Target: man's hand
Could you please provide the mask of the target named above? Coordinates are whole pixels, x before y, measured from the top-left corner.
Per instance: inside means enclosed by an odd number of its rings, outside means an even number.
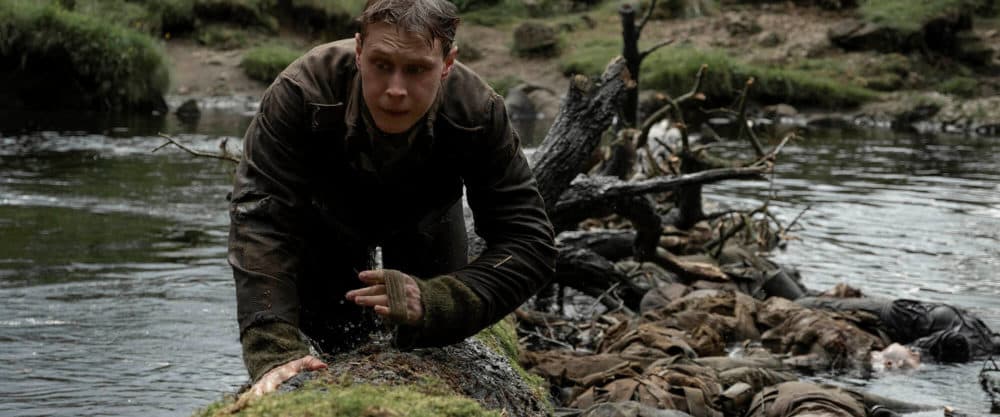
[[[347,292],[345,298],[361,306],[372,307],[377,314],[388,319],[410,325],[420,324],[423,314],[420,289],[413,277],[398,271],[380,269],[363,271],[359,273],[359,279],[369,286]]]

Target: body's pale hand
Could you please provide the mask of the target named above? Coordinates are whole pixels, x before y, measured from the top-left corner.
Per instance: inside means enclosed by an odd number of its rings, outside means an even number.
[[[235,403],[225,411],[230,414],[235,414],[244,408],[254,400],[266,394],[274,391],[283,383],[300,372],[309,371],[313,371],[327,368],[327,365],[319,359],[311,355],[307,355],[299,359],[291,361],[268,371],[264,376],[247,391],[242,394]]]
[[[327,368],[327,365],[319,359],[311,355],[297,359],[274,368],[269,371],[255,384],[251,388],[248,393],[253,396],[258,397],[276,390],[281,384],[297,374],[301,372],[318,370]]]
[[[363,271],[359,273],[359,279],[369,286],[347,292],[346,298],[360,306],[372,307],[377,315],[386,318],[390,318],[390,296],[386,284],[385,271],[380,269]],[[411,276],[403,274],[403,293],[405,297],[404,303],[397,303],[405,306],[405,317],[403,324],[415,325],[420,323],[423,313],[420,290],[415,279]],[[394,312],[400,315],[404,312]]]

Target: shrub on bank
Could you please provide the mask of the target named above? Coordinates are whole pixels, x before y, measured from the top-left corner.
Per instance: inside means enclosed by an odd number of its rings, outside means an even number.
[[[688,92],[693,85],[695,75],[702,64],[708,64],[708,71],[703,81],[701,90],[714,103],[727,103],[736,97],[749,77],[755,77],[755,83],[751,90],[753,99],[770,103],[782,102],[791,104],[830,107],[853,106],[875,99],[878,95],[873,91],[811,72],[770,67],[746,63],[733,58],[723,51],[682,46],[664,48],[644,59],[640,80],[641,88],[664,90],[675,96]],[[561,61],[560,65],[564,73],[600,74],[610,59],[621,53],[618,40],[594,40],[583,44]]]
[[[241,61],[240,66],[248,76],[252,79],[267,83],[271,83],[281,71],[285,69],[289,64],[302,55],[302,52],[282,45],[267,45],[254,48],[247,52]]]
[[[975,10],[991,5],[993,0],[924,0],[920,1],[904,0],[881,0],[877,1],[864,1],[858,10],[865,19],[905,33],[913,33],[922,30],[925,24],[932,20],[943,16],[963,14],[967,14]]]
[[[100,108],[110,109],[133,108],[164,108],[163,95],[169,86],[169,74],[166,57],[161,47],[149,37],[139,32],[79,13],[69,11],[55,4],[38,3],[28,0],[9,0],[0,2],[0,58],[0,71],[10,80],[0,87],[0,95],[15,100],[4,105],[37,108]]]

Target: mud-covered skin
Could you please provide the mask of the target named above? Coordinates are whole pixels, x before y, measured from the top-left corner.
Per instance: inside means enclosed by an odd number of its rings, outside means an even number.
[[[448,339],[414,336],[410,346],[429,346],[453,343],[500,319],[545,284],[553,272],[555,253],[552,229],[517,136],[512,130],[502,101],[481,79],[461,64],[456,64],[443,83],[437,100],[425,118],[416,124],[409,151],[389,165],[373,160],[373,132],[363,120],[364,106],[354,55],[354,40],[345,40],[319,46],[289,66],[268,89],[244,139],[244,158],[238,167],[232,201],[229,262],[233,266],[241,335],[251,326],[278,321],[297,327],[314,339],[324,338],[314,329],[335,329],[366,320],[356,306],[336,307],[346,291],[358,287],[357,272],[371,268],[370,249],[381,245],[387,266],[432,282],[442,274],[467,289],[442,284],[450,294],[474,294],[482,308],[473,315],[464,314],[460,318],[445,314]],[[487,249],[473,262],[451,268],[450,260],[436,265],[432,256],[420,254],[429,248],[464,254],[465,242],[432,240],[427,230],[438,227],[460,199],[464,184],[476,222],[476,232],[487,241]],[[389,263],[398,258],[425,259],[415,269]],[[338,323],[301,323],[303,317],[334,318]],[[364,339],[364,328],[349,336]]]

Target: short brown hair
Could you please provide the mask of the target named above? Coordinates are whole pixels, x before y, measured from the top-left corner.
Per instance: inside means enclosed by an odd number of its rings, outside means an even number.
[[[440,40],[444,57],[450,52],[455,38],[456,31],[460,21],[457,12],[457,8],[450,2],[446,0],[367,0],[365,7],[358,19],[362,43],[366,35],[368,25],[383,22],[394,25],[399,29],[418,34],[425,39],[432,49],[434,39]]]

